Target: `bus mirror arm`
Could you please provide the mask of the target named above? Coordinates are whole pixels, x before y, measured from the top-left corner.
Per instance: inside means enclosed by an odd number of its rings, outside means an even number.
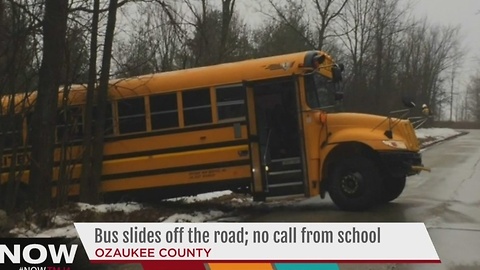
[[[419,128],[424,124],[426,123],[429,118],[430,117],[421,116],[417,116],[415,117],[409,117],[410,122],[411,122],[414,127],[414,129],[418,129]]]
[[[393,138],[393,128],[405,117],[410,113],[410,109],[402,109],[400,110],[390,111],[389,115],[382,121],[376,126],[372,129],[372,131],[377,129],[379,127],[386,121],[390,122],[389,123],[389,129],[384,133],[386,137],[391,138],[389,139]],[[396,120],[392,121],[392,117],[396,114],[402,114]]]

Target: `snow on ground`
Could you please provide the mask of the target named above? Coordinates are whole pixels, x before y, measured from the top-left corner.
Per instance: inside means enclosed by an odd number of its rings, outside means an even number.
[[[420,139],[421,138],[433,137],[437,139],[444,139],[450,137],[455,136],[461,133],[462,132],[453,129],[447,128],[421,128],[416,130],[417,137]]]
[[[186,222],[194,222],[196,223],[201,222],[205,222],[215,220],[225,215],[225,213],[221,211],[211,210],[212,211],[201,213],[203,212],[195,212],[191,214],[175,214],[170,216],[165,219],[160,219],[161,222],[173,223]]]
[[[46,229],[40,229],[35,225],[30,223],[28,227],[17,227],[11,230],[10,229],[10,234],[14,235],[21,238],[33,238],[37,237],[38,238],[65,237],[69,238],[78,237],[76,229],[75,230],[72,220],[69,225],[56,228]]]
[[[51,220],[52,223],[57,226],[62,226],[67,225],[71,223],[70,216],[61,214],[54,216]]]
[[[416,134],[422,145],[424,147],[432,144],[458,135],[462,133],[461,131],[453,130],[455,129],[445,128],[421,128],[416,130]]]
[[[73,216],[66,214],[56,214],[51,219],[51,227],[47,229],[42,229],[32,223],[26,223],[22,226],[18,226],[10,231],[11,234],[18,237],[77,237],[77,233],[73,225]],[[193,211],[190,213],[175,213],[171,215],[158,217],[158,222],[214,222],[220,220],[231,218],[225,212],[217,210],[211,210],[207,211]],[[207,193],[199,194],[195,196],[181,197],[170,199],[165,201],[190,204],[212,200],[224,197],[228,198],[228,203],[234,206],[243,206],[252,205],[252,199],[249,197],[235,197],[231,191],[219,191]],[[145,206],[141,204],[133,202],[124,203],[93,205],[82,203],[77,203],[76,206],[79,212],[91,212],[101,214],[105,214],[117,212],[128,214],[138,211],[145,210]],[[422,145],[424,147],[463,133],[454,129],[444,128],[422,128],[416,130],[416,134]],[[301,201],[294,200],[292,201],[283,201],[284,204],[301,203]],[[278,203],[273,202],[268,205],[278,206]]]
[[[199,194],[195,196],[191,196],[181,197],[169,199],[166,201],[181,201],[185,203],[194,203],[196,202],[205,201],[224,196],[231,195],[233,192],[229,190],[224,190],[226,191],[219,191]]]
[[[52,217],[50,221],[51,225],[49,229],[44,229],[40,228],[32,222],[24,222],[20,225],[9,231],[9,233],[17,237],[76,237],[78,236],[73,224],[73,215],[65,214],[57,214]],[[125,202],[123,203],[92,205],[84,203],[76,203],[75,207],[79,213],[88,212],[100,215],[101,214],[117,213],[130,214],[138,211],[145,210],[146,206],[135,202]],[[176,213],[172,215],[159,217],[157,222],[205,222],[214,221],[227,215],[225,212],[216,210],[203,211],[195,211],[191,213]],[[207,201],[225,196],[231,195],[232,191],[221,191],[199,194],[195,196],[182,197],[166,200],[172,202],[191,203]],[[233,198],[230,200],[234,203],[244,203],[249,200]]]
[[[90,210],[99,213],[105,213],[110,212],[121,211],[126,213],[130,213],[142,209],[143,207],[142,205],[135,202],[128,202],[124,203],[108,204],[92,205],[84,203],[77,203],[77,205],[80,211]]]

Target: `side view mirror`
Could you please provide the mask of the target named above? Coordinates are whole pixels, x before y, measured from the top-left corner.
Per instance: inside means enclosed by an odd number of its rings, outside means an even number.
[[[345,69],[345,67],[343,63],[339,63],[341,64],[338,64],[338,66],[341,72],[343,72]]]
[[[413,100],[413,99],[407,97],[403,97],[405,98],[402,98],[402,102],[404,106],[408,108],[412,108],[416,107],[416,105]]]
[[[342,75],[343,70],[344,72],[344,65],[342,64],[338,65],[336,65],[332,66],[331,70],[332,74],[332,79],[334,83],[339,82],[343,80]]]

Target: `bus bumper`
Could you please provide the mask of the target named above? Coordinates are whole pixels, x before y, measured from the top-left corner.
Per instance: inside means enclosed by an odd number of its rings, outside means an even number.
[[[381,152],[380,157],[381,161],[389,174],[397,177],[408,176],[418,174],[422,171],[430,171],[430,169],[426,167],[422,164],[422,158],[420,153],[410,152]]]
[[[413,166],[411,167],[412,171],[416,171],[418,173],[422,171],[426,171],[431,172],[431,169],[427,167],[421,166]]]

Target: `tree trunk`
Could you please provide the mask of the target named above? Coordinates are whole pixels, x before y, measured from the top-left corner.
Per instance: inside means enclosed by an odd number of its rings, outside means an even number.
[[[99,187],[102,173],[104,142],[104,137],[106,117],[106,113],[110,73],[109,75],[111,60],[112,46],[114,37],[114,33],[116,21],[116,15],[118,3],[118,0],[110,0],[107,25],[104,46],[102,62],[102,68],[100,78],[97,100],[97,110],[98,114],[95,123],[92,158],[92,185],[90,188],[94,189],[96,196],[95,201],[92,202],[98,201],[99,197]],[[92,189],[92,195],[94,192]]]
[[[56,115],[58,99],[59,82],[64,55],[67,20],[67,11],[68,1],[64,0],[45,0],[45,13],[43,23],[43,54],[39,77],[38,93],[33,116],[32,139],[32,146],[29,193],[35,209],[44,209],[50,207],[51,195],[51,190],[53,174]]]
[[[373,94],[375,104],[381,105],[383,103],[381,99],[382,93],[383,80],[382,76],[383,66],[384,48],[384,40],[385,36],[384,34],[385,28],[384,21],[383,12],[386,12],[384,6],[383,0],[379,0],[377,3],[376,17],[376,21],[375,42],[375,62],[374,89],[374,96]],[[382,109],[379,105],[371,112],[374,113],[380,113]]]
[[[71,161],[72,156],[68,154],[70,137],[71,125],[72,120],[70,116],[69,107],[69,100],[70,86],[64,86],[62,95],[63,95],[61,107],[63,112],[61,115],[63,117],[64,129],[61,139],[60,136],[58,139],[61,143],[60,152],[60,156],[58,172],[57,184],[56,186],[57,190],[56,199],[57,207],[59,207],[66,203],[68,198],[68,191],[71,180],[71,176],[68,172],[69,167],[71,166],[72,160]],[[67,64],[67,75],[69,70],[69,68]],[[68,59],[65,60],[68,62]]]
[[[220,48],[218,56],[218,63],[220,63],[224,62],[226,51],[227,44],[230,33],[230,26],[234,10],[235,0],[222,0],[222,22],[221,31],[220,44]]]
[[[80,201],[85,202],[93,202],[98,199],[98,183],[92,176],[92,148],[93,140],[92,135],[93,111],[95,88],[97,72],[96,68],[97,56],[97,45],[99,13],[99,0],[94,0],[94,12],[92,16],[91,42],[90,45],[90,55],[89,70],[87,92],[85,110],[84,135],[83,148],[84,150],[82,164],[82,169],[80,187]]]

